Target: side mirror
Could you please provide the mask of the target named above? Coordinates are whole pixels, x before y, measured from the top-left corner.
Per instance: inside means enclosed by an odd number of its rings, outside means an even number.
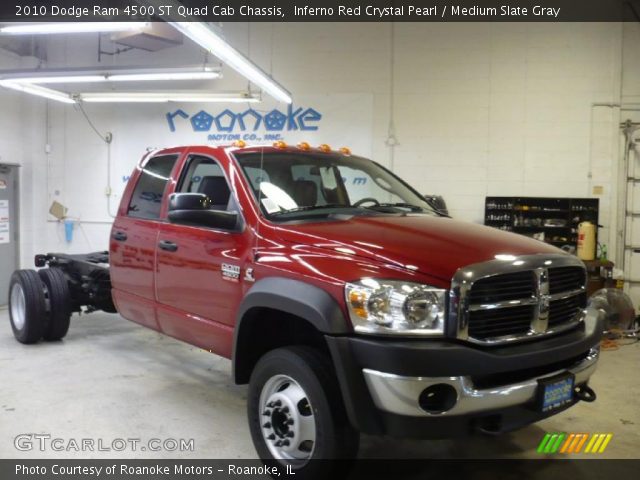
[[[199,193],[173,193],[169,198],[168,218],[170,222],[178,224],[201,227],[206,227],[229,230],[239,230],[239,216],[237,212],[232,212],[221,210],[214,210],[210,209],[211,203],[210,199],[206,195]]]
[[[431,205],[434,209],[440,213],[448,216],[449,214],[447,206],[445,201],[442,196],[438,195],[425,194],[423,196],[429,205]]]

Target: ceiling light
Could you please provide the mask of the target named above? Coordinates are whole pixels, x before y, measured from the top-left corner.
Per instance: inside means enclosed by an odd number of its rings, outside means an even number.
[[[5,34],[13,34],[17,35],[22,34],[54,34],[77,33],[114,32],[126,31],[142,29],[149,26],[149,22],[78,22],[50,23],[36,22],[27,24],[11,25],[0,27],[0,33]]]
[[[79,75],[77,76],[53,76],[31,77],[10,77],[6,79],[16,83],[29,84],[45,84],[68,83],[88,83],[106,81],[106,76],[102,75]]]
[[[91,83],[112,81],[116,82],[137,81],[169,81],[192,80],[207,80],[221,78],[221,70],[208,67],[198,66],[159,68],[142,67],[138,68],[113,66],[108,70],[92,68],[46,69],[12,70],[0,70],[0,80],[16,83],[39,84],[86,83]]]
[[[112,81],[114,82],[137,81],[170,81],[193,80],[207,80],[220,78],[221,74],[217,71],[200,70],[196,71],[173,72],[169,71],[165,72],[139,73],[120,73],[112,74],[108,73],[92,74],[63,75],[59,74],[32,76],[25,76],[3,75],[2,79],[17,83],[42,84],[81,83],[92,83]]]
[[[0,86],[30,94],[65,103],[75,103],[75,100],[71,98],[68,94],[54,90],[34,85],[14,83],[10,81],[0,80]]]
[[[186,80],[201,80],[216,79],[221,77],[220,73],[216,71],[195,71],[193,72],[177,72],[173,73],[169,72],[163,73],[141,73],[121,74],[107,75],[107,81],[163,81]]]
[[[277,100],[290,104],[292,101],[291,94],[271,78],[261,69],[246,57],[231,46],[207,25],[201,22],[168,22],[175,28],[203,48],[211,53],[259,87]]]
[[[198,102],[207,103],[211,102],[224,103],[235,103],[256,102],[260,102],[260,97],[245,92],[239,93],[206,93],[195,91],[193,92],[99,92],[83,93],[79,95],[79,99],[85,102],[116,103],[126,102],[141,103],[189,102]]]

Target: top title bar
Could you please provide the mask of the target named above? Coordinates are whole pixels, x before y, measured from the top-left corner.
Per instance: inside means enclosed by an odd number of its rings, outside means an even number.
[[[160,21],[169,18],[175,21],[239,22],[414,22],[616,22],[625,21],[636,22],[640,20],[640,0],[458,0],[229,0],[165,0],[3,0],[0,4],[0,22],[33,22],[142,21]]]

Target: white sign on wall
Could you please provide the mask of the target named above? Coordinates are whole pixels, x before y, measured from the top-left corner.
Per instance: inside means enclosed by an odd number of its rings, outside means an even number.
[[[10,243],[10,221],[9,204],[9,200],[0,200],[0,244],[5,244]]]

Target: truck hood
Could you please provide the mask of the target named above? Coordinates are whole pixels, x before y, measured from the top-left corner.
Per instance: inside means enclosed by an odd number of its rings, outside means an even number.
[[[420,272],[444,281],[449,281],[458,269],[464,266],[493,259],[498,255],[558,254],[562,251],[545,243],[519,235],[472,223],[459,221],[443,217],[433,217],[425,215],[410,214],[401,216],[355,216],[344,220],[307,223],[283,224],[278,227],[279,235],[285,243],[303,244],[369,259],[381,263]]]

